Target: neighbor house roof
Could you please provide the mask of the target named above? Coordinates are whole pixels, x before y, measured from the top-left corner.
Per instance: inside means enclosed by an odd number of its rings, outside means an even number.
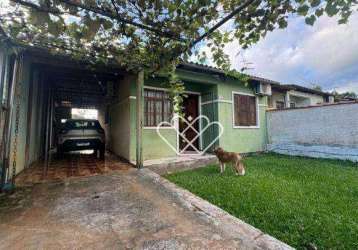
[[[295,90],[303,92],[315,94],[323,96],[328,96],[332,94],[321,91],[316,90],[298,85],[292,84],[283,84],[277,81],[272,80],[265,78],[260,77],[247,74],[247,75],[250,79],[251,80],[269,84],[271,84],[272,88],[275,89],[284,91],[289,90]],[[177,67],[180,69],[186,69],[192,71],[200,72],[205,73],[220,74],[224,74],[226,73],[222,70],[211,66],[204,65],[204,64],[189,62],[183,62]]]
[[[333,94],[313,89],[298,85],[292,84],[283,84],[285,85],[280,84],[278,85],[274,85],[273,88],[279,90],[295,90],[297,91],[309,93],[319,95],[325,96],[329,96]]]

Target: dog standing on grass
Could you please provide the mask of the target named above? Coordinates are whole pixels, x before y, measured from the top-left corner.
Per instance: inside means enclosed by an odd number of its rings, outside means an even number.
[[[236,173],[236,175],[241,175],[241,176],[245,175],[245,170],[244,165],[242,161],[242,156],[241,158],[240,154],[232,152],[228,152],[224,151],[221,147],[219,147],[215,149],[214,152],[217,157],[219,161],[220,167],[220,173],[223,173],[225,170],[225,164],[227,163],[231,163]]]

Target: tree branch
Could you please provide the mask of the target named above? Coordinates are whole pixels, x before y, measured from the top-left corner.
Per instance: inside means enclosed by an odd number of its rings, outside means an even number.
[[[249,0],[245,2],[220,21],[211,28],[197,39],[190,43],[189,48],[190,49],[205,38],[207,37],[224,24],[229,20],[240,12],[254,2],[256,0]]]
[[[84,10],[85,10],[108,17],[115,20],[135,26],[142,29],[151,31],[152,32],[165,37],[172,38],[170,39],[181,41],[182,39],[176,35],[171,32],[165,31],[163,31],[159,29],[139,23],[126,19],[123,18],[115,14],[95,7],[89,6],[70,0],[58,0],[58,1],[74,7],[80,8]]]
[[[177,35],[172,32],[167,31],[163,31],[150,26],[135,22],[121,17],[112,12],[106,11],[102,9],[91,6],[86,5],[70,0],[57,0],[70,6],[75,7],[95,13],[100,15],[105,16],[123,23],[129,24],[142,29],[150,31],[158,35],[172,39],[178,41],[185,41]],[[39,11],[42,11],[54,14],[65,14],[58,10],[51,8],[46,8],[26,1],[20,0],[9,0],[27,7],[33,8]]]
[[[111,0],[111,2],[117,14],[118,17],[120,13],[118,8],[114,0]]]
[[[57,15],[65,14],[67,13],[62,12],[57,9],[44,7],[37,5],[36,4],[21,0],[9,0],[15,3],[17,3],[24,6],[29,7],[36,10],[41,12],[45,12]]]

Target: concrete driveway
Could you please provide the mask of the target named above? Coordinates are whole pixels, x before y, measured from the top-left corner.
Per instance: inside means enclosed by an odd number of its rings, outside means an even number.
[[[0,197],[0,249],[189,249],[248,249],[261,248],[253,241],[246,241],[239,235],[211,220],[199,209],[191,209],[182,202],[180,198],[161,185],[159,181],[152,178],[154,173],[147,170],[128,169],[109,174],[71,179],[56,183],[45,183],[22,189],[9,197]]]

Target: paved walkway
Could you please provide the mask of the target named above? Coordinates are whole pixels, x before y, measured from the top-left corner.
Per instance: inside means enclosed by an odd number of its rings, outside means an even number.
[[[148,170],[127,169],[103,175],[75,178],[56,183],[44,183],[21,189],[9,197],[0,197],[0,249],[189,249],[264,249],[241,239],[239,235],[217,223],[213,223],[200,208],[191,209],[183,203],[180,198],[162,185],[163,179]]]

